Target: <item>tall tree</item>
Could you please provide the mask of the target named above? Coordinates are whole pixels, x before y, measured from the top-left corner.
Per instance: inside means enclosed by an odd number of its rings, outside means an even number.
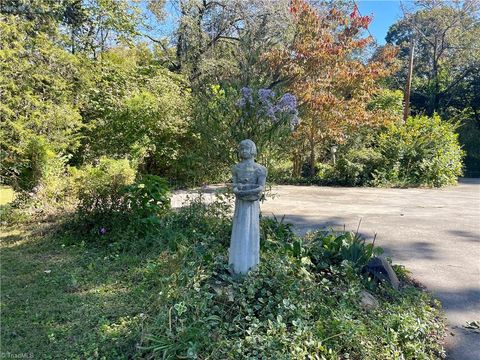
[[[53,42],[44,32],[34,37],[30,36],[36,24],[13,15],[0,15],[0,87],[0,145],[1,161],[0,174],[2,181],[15,184],[18,178],[31,164],[31,148],[41,144],[44,148],[56,153],[66,153],[75,150],[79,144],[79,131],[82,125],[81,118],[77,105],[79,89],[83,87],[81,60]]]
[[[141,23],[140,14],[141,10],[136,4],[126,0],[65,0],[61,1],[49,0],[5,0],[0,2],[0,14],[18,16],[32,24],[29,35],[34,36],[41,33],[47,34],[72,52],[83,52],[95,58],[103,51],[122,42],[130,42],[138,32],[138,28]]]
[[[227,81],[238,80],[244,85],[248,85],[260,71],[258,58],[264,50],[283,40],[288,34],[288,0],[281,0],[273,2],[257,0],[247,2],[242,0],[176,0],[172,5],[179,12],[179,23],[172,44],[175,48],[174,53],[164,41],[149,36],[151,40],[157,43],[169,57],[170,69],[186,73],[194,87]]]
[[[386,38],[387,42],[400,46],[399,59],[406,63],[408,55],[408,44],[414,36],[416,43],[416,52],[414,64],[411,103],[414,113],[424,113],[431,115],[435,112],[439,113],[443,119],[455,119],[460,121],[460,140],[467,151],[466,161],[467,169],[471,174],[480,175],[480,102],[478,98],[478,82],[480,70],[480,0],[468,0],[460,2],[421,0],[416,2],[416,11],[412,13],[406,12],[403,18],[390,27]],[[396,86],[404,84],[406,73],[400,70],[393,78]]]
[[[280,47],[270,52],[266,57],[278,76],[286,82],[291,90],[300,100],[302,122],[297,130],[295,135],[299,141],[299,146],[306,146],[309,154],[310,175],[314,175],[317,149],[328,139],[342,140],[351,129],[367,123],[381,122],[386,120],[383,110],[370,111],[367,106],[372,97],[379,89],[376,80],[389,74],[395,52],[392,47],[384,47],[370,62],[366,62],[360,57],[361,53],[373,39],[362,36],[362,31],[367,28],[371,20],[369,16],[361,16],[356,8],[348,15],[334,7],[324,12],[319,12],[303,0],[292,0],[290,9],[295,26],[295,34],[292,42],[287,47]],[[300,150],[294,156],[294,169],[299,173]]]
[[[408,47],[411,39],[415,37],[416,47],[412,101],[417,110],[425,110],[429,116],[448,105],[457,90],[471,75],[480,71],[480,2],[476,0],[469,0],[461,2],[433,1],[425,0],[416,2],[418,11],[411,13],[406,13],[403,19],[391,26],[386,37],[387,42],[400,47],[399,57],[406,62],[408,57]],[[396,76],[399,82],[404,83],[405,72],[403,71]]]

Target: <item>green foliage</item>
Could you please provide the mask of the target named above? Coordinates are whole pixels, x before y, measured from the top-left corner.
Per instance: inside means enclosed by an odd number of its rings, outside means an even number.
[[[0,150],[0,174],[2,182],[17,185],[19,180],[30,184],[32,179],[19,179],[23,173],[34,170],[35,164],[30,163],[34,143],[38,143],[40,147],[47,148],[59,154],[64,154],[77,148],[79,144],[79,131],[82,126],[79,110],[74,103],[82,86],[80,64],[79,58],[67,52],[50,40],[47,35],[41,33],[34,37],[27,34],[32,24],[13,16],[1,16],[0,22],[0,84],[2,99],[0,106],[0,135],[2,140]],[[37,156],[43,157],[45,152]]]
[[[375,250],[354,235],[347,233],[319,232],[305,238],[294,235],[291,226],[275,219],[263,218],[261,222],[262,246],[260,267],[245,277],[232,277],[227,266],[227,248],[231,231],[230,208],[227,202],[222,200],[206,206],[199,197],[177,212],[167,212],[160,218],[161,226],[150,228],[148,234],[139,236],[118,226],[103,236],[110,237],[109,245],[81,243],[63,231],[46,238],[29,235],[10,235],[8,241],[22,241],[23,246],[9,246],[2,251],[7,275],[13,278],[2,290],[6,295],[5,325],[24,336],[13,336],[10,331],[2,334],[3,345],[18,352],[32,351],[37,358],[54,352],[67,358],[86,357],[176,358],[180,357],[221,359],[262,358],[283,359],[316,357],[333,360],[342,357],[365,359],[388,359],[407,358],[440,359],[443,353],[439,344],[444,330],[438,304],[427,294],[407,283],[403,283],[399,292],[381,285],[374,288],[357,270]],[[367,287],[379,301],[379,307],[373,311],[364,310],[360,305],[361,292]],[[25,290],[39,311],[25,313],[19,296],[25,296]],[[41,327],[31,327],[32,317],[41,322]],[[75,343],[68,341],[73,335],[76,339]]]
[[[220,194],[219,198],[209,205],[205,205],[202,194],[193,198],[188,206],[181,208],[178,213],[173,213],[169,216],[164,218],[160,236],[167,243],[170,250],[185,249],[192,246],[203,251],[207,251],[208,244],[213,241],[217,245],[227,247],[230,239],[231,225],[231,194]],[[213,259],[211,254],[205,253],[205,260],[211,261]]]
[[[277,251],[314,265],[317,272],[326,269],[332,266],[338,266],[346,261],[357,271],[367,264],[370,259],[383,253],[383,249],[374,246],[374,244],[369,244],[357,234],[350,232],[318,231],[308,234],[302,238],[295,235],[290,224],[285,224],[282,218],[279,222],[275,217],[262,219],[261,225],[262,235],[262,248]]]
[[[291,123],[296,116],[296,101],[293,102],[292,109],[285,105],[286,101],[281,101],[282,97],[276,96],[274,92],[266,89],[250,88],[243,88],[239,91],[235,86],[210,85],[204,92],[198,94],[194,97],[193,118],[189,128],[189,136],[192,140],[190,147],[183,149],[179,164],[182,172],[187,173],[183,176],[195,184],[207,182],[225,181],[231,164],[237,161],[237,148],[240,141],[248,138],[254,141],[257,147],[258,155],[257,160],[268,167],[282,158],[289,143],[291,132]],[[264,97],[260,96],[259,90],[269,92],[268,96]],[[206,163],[205,158],[211,160]]]
[[[231,124],[237,113],[235,106],[235,98],[237,93],[232,88],[222,89],[218,84],[207,88],[204,92],[195,94],[193,101],[192,119],[188,129],[188,139],[190,139],[189,145],[181,148],[177,172],[180,178],[185,179],[187,183],[197,185],[206,182],[225,181],[231,165],[236,159],[235,153],[238,143],[231,136]]]
[[[368,104],[367,109],[370,110],[376,110],[381,109],[390,112],[395,119],[402,120],[404,93],[400,90],[396,90],[382,89],[377,95],[373,97],[372,101]]]
[[[341,184],[353,186],[360,186],[370,184],[374,173],[382,159],[382,157],[378,150],[372,147],[361,147],[359,148],[350,148],[345,153],[340,156],[335,168],[335,180]]]
[[[321,231],[311,235],[312,236],[308,243],[308,248],[306,252],[310,255],[312,262],[316,265],[318,269],[323,269],[328,268],[333,265],[338,265],[347,260],[354,268],[358,270],[365,266],[373,256],[377,256],[383,253],[383,249],[374,247],[374,244],[367,244],[364,239],[352,232],[338,233]]]
[[[189,115],[190,97],[189,92],[181,76],[175,75],[164,69],[155,66],[150,50],[139,47],[135,49],[116,48],[104,53],[102,63],[95,66],[94,70],[99,70],[95,76],[96,85],[88,92],[84,112],[84,120],[89,123],[84,132],[83,151],[77,155],[79,162],[87,160],[92,161],[100,156],[119,157],[127,157],[137,162],[143,172],[169,175],[173,175],[176,170],[175,166],[186,130],[186,121]],[[123,61],[126,57],[130,61]]]
[[[388,127],[376,130],[372,129],[366,129],[351,136],[346,142],[338,147],[336,166],[332,169],[329,164],[318,164],[320,170],[315,178],[284,178],[276,181],[280,183],[299,184],[366,186],[431,186],[438,187],[455,184],[458,177],[462,175],[462,161],[464,153],[459,144],[456,132],[457,125],[450,122],[442,121],[437,114],[432,117],[422,116],[412,117],[405,123],[392,124]]]
[[[400,356],[433,359],[441,357],[442,352],[436,342],[443,330],[435,318],[437,310],[424,294],[409,286],[400,292],[381,287],[376,289],[376,296],[380,298],[381,308],[373,314],[359,308],[360,293],[366,284],[357,271],[376,251],[352,234],[317,233],[311,238],[302,239],[293,235],[289,226],[274,219],[262,219],[262,258],[259,268],[241,279],[229,275],[224,247],[217,239],[208,238],[202,229],[188,247],[176,246],[174,268],[162,267],[162,282],[168,289],[159,294],[158,302],[160,306],[151,322],[145,328],[146,335],[141,345],[142,355],[166,358],[176,357],[225,359],[266,357],[278,359],[307,358],[315,354],[321,358],[334,359],[339,357],[395,359]],[[323,261],[329,261],[329,266],[319,266],[313,254]]]
[[[117,160],[101,157],[98,166],[88,165],[80,169],[72,168],[70,169],[75,196],[78,200],[76,219],[70,228],[74,230],[74,233],[90,241],[108,242],[123,231],[131,236],[144,236],[154,233],[164,225],[161,221],[162,217],[169,214],[170,204],[170,194],[168,184],[166,180],[157,176],[148,174],[141,176],[135,182],[136,172],[128,160]]]
[[[56,155],[46,142],[43,137],[33,137],[27,144],[24,153],[25,158],[28,163],[28,167],[25,167],[20,175],[19,188],[23,190],[31,190],[41,182],[49,173],[51,166],[51,162],[55,159]],[[60,175],[59,173],[54,175]]]
[[[73,204],[74,200],[71,193],[71,184],[67,172],[66,165],[68,157],[57,154],[51,149],[51,145],[47,143],[43,137],[39,136],[37,137],[32,137],[25,149],[24,156],[28,163],[28,167],[25,166],[20,174],[16,189],[16,196],[11,205],[12,212],[17,213],[19,219],[27,220],[38,215],[43,217],[61,212],[71,208]]]
[[[154,175],[147,174],[142,176],[140,180],[130,186],[126,189],[129,199],[129,206],[132,212],[143,218],[147,218],[153,215],[160,215],[170,208],[170,195],[167,181],[164,179]]]
[[[475,112],[470,107],[453,117],[458,120],[459,126],[458,131],[459,137],[459,141],[462,145],[462,148],[466,154],[464,161],[465,165],[465,176],[477,177],[480,176],[480,122],[478,116],[475,118]]]
[[[464,154],[458,142],[458,136],[455,132],[456,126],[450,123],[441,120],[437,114],[432,117],[422,116],[410,117],[405,124],[390,126],[388,130],[380,135],[379,139],[378,150],[381,154],[383,159],[381,164],[377,170],[375,182],[379,184],[415,185],[443,186],[457,183],[457,177],[462,174],[462,158]]]
[[[480,121],[479,115],[480,103],[479,91],[480,79],[480,24],[478,20],[480,15],[480,8],[476,1],[456,2],[443,1],[433,2],[420,1],[412,14],[404,17],[391,26],[386,37],[386,42],[400,46],[399,59],[402,64],[397,74],[388,81],[394,86],[405,83],[408,63],[410,38],[415,37],[415,56],[413,72],[411,99],[411,107],[414,114],[433,115],[436,111],[444,120],[451,119],[456,115],[463,114],[457,118],[460,123],[459,131],[460,135],[459,139],[466,153],[465,165],[467,176],[477,176],[480,172],[480,163],[474,159],[479,157],[480,136],[469,137],[469,129],[473,131],[472,135],[478,132]]]
[[[291,244],[296,238],[293,232],[292,225],[288,223],[284,223],[284,217],[279,221],[275,216],[272,218],[261,218],[261,249],[268,249],[275,248],[273,249],[290,248]]]
[[[79,215],[87,225],[85,230],[90,231],[109,227],[111,224],[115,215],[124,215],[124,211],[127,211],[128,205],[126,197],[126,187],[133,184],[137,172],[131,166],[129,160],[116,160],[103,157],[104,158],[100,158],[98,166],[87,165],[80,169],[72,168],[71,173],[75,194],[78,199],[78,211]]]

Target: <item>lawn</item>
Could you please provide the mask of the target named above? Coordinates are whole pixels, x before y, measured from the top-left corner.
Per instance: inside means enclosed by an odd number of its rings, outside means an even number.
[[[122,357],[123,349],[132,349],[139,340],[143,321],[151,309],[152,300],[157,292],[153,289],[147,289],[148,283],[143,280],[145,258],[112,252],[111,249],[86,247],[81,244],[65,245],[61,235],[49,235],[49,224],[42,224],[26,228],[4,231],[1,238],[2,256],[1,260],[2,292],[2,352],[9,352],[13,354],[33,353],[33,358],[77,358],[96,357],[101,347],[103,354],[110,354],[109,358]],[[159,254],[152,254],[152,258]]]
[[[14,198],[14,192],[12,188],[7,186],[0,186],[0,206],[3,205],[10,203]]]

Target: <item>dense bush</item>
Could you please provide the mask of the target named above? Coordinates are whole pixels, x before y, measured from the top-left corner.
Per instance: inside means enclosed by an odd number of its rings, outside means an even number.
[[[374,171],[376,170],[382,158],[381,154],[374,147],[363,147],[359,148],[349,148],[339,159],[335,168],[335,172],[331,175],[336,182],[343,185],[360,186],[369,184],[373,178]]]
[[[458,142],[458,136],[455,132],[455,125],[441,120],[437,114],[432,117],[422,116],[410,117],[405,124],[397,125],[391,125],[386,132],[380,134],[378,148],[382,158],[381,165],[376,169],[375,184],[414,185],[441,186],[455,184],[458,176],[462,175],[462,158],[464,154]]]
[[[22,188],[35,186],[39,179],[42,163],[50,151],[59,154],[64,154],[77,148],[79,144],[79,132],[82,126],[80,112],[74,104],[80,100],[79,92],[83,86],[80,57],[67,52],[44,33],[37,33],[33,28],[33,24],[16,16],[0,15],[0,83],[1,93],[0,118],[0,180],[4,183],[16,186],[20,184]]]
[[[371,129],[352,135],[347,142],[339,146],[336,165],[333,169],[330,164],[318,164],[317,176],[313,177],[292,178],[281,173],[274,181],[281,184],[300,184],[366,186],[430,186],[439,187],[456,183],[458,178],[462,173],[462,160],[464,153],[459,144],[456,132],[456,125],[446,121],[442,121],[438,115],[432,117],[422,116],[412,117],[404,124],[393,124],[376,132]]]
[[[148,174],[142,176],[136,182],[125,189],[126,197],[130,211],[141,219],[148,219],[165,213],[170,207],[170,197],[168,184],[166,180],[157,176]]]
[[[186,130],[186,121],[189,117],[190,93],[183,77],[172,73],[165,69],[153,66],[154,60],[151,52],[144,48],[118,48],[105,52],[102,57],[102,64],[92,64],[94,86],[85,94],[85,101],[82,105],[83,121],[89,124],[82,129],[82,149],[75,154],[75,162],[91,162],[102,156],[127,158],[136,162],[144,173],[166,174],[172,175]]]
[[[480,177],[480,121],[475,117],[474,112],[470,109],[466,109],[459,114],[457,113],[455,117],[459,121],[460,125],[458,130],[459,136],[459,141],[462,145],[462,147],[466,154],[464,161],[465,165],[465,175],[468,177]]]
[[[126,207],[125,188],[133,183],[135,179],[136,171],[131,166],[128,160],[116,160],[103,157],[99,161],[98,166],[88,165],[80,169],[72,168],[71,173],[79,202],[78,207],[78,212],[86,216],[99,217],[106,217],[114,213],[123,211]]]
[[[161,225],[158,218],[167,213],[170,206],[169,186],[166,180],[154,175],[144,175],[135,180],[136,173],[128,160],[118,160],[102,157],[97,166],[88,165],[80,169],[72,168],[71,172],[76,198],[78,198],[76,227],[80,232],[99,236],[103,236],[113,231],[119,232],[129,230],[136,234],[146,234]]]

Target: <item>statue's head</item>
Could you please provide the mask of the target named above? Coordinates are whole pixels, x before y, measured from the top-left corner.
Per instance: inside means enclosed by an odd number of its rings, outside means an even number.
[[[238,151],[239,153],[240,158],[245,159],[253,158],[257,155],[257,151],[255,143],[251,140],[247,139],[240,142]]]

